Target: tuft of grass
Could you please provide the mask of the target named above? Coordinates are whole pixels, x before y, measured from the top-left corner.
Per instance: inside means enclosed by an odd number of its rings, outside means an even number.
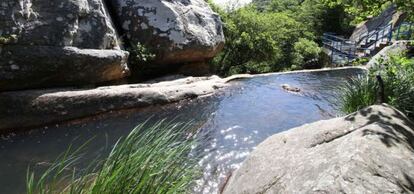
[[[341,90],[341,111],[345,113],[351,113],[359,110],[363,108],[374,104],[376,100],[376,95],[377,87],[376,80],[370,78],[366,76],[359,76],[352,79],[341,87],[340,92]]]
[[[154,125],[142,124],[137,127],[126,137],[119,140],[113,148],[109,155],[101,162],[93,161],[86,169],[80,170],[76,170],[75,165],[80,158],[78,149],[71,153],[70,149],[66,152],[50,167],[40,176],[36,176],[34,172],[29,169],[27,175],[27,194],[34,194],[64,193],[71,194],[92,194],[115,193],[129,193],[133,194],[138,193],[187,193],[198,176],[199,172],[197,165],[197,157],[192,155],[192,149],[195,144],[194,133],[189,124],[160,121]]]
[[[414,119],[414,58],[410,58],[403,54],[393,56],[389,56],[389,59],[372,68],[369,74],[352,80],[341,88],[341,99],[342,103],[341,110],[346,113],[351,113],[376,103],[377,95],[379,88],[376,77],[376,75],[380,75],[383,78],[384,85],[385,102],[404,112],[409,117]]]

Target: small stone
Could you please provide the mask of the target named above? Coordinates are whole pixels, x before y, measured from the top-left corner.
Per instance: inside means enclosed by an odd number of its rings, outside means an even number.
[[[122,28],[125,30],[129,30],[129,26],[131,23],[131,21],[129,20],[127,21],[126,21],[122,24]]]
[[[20,68],[20,67],[14,64],[9,67],[13,70],[19,70]]]

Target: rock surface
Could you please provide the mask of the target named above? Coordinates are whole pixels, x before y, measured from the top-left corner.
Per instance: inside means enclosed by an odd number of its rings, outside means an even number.
[[[17,91],[0,93],[0,133],[22,128],[30,127],[90,116],[114,110],[145,107],[150,105],[163,104],[175,102],[189,98],[212,94],[218,89],[225,86],[228,81],[239,77],[231,77],[223,79],[216,76],[208,77],[200,77],[196,78],[192,77],[150,84],[137,84],[101,87],[94,89],[70,89],[66,88],[58,89]]]
[[[218,14],[214,13],[204,0],[177,0],[173,1],[167,0],[108,0],[113,10],[117,22],[122,29],[120,31],[130,44],[140,43],[148,47],[156,56],[150,67],[146,68],[167,68],[174,64],[180,64],[190,62],[200,62],[213,57],[221,50],[224,44],[224,38],[221,20]]]
[[[412,47],[409,45],[414,43],[414,41],[399,41],[395,42],[391,45],[384,48],[373,57],[370,60],[367,64],[367,68],[371,68],[381,64],[380,63],[385,60],[387,60],[390,56],[395,55],[408,50]]]
[[[348,116],[309,124],[272,136],[259,145],[256,149],[233,175],[224,190],[224,194],[243,193],[384,193],[414,193],[414,125],[400,112],[388,105],[384,104],[369,107]]]
[[[32,88],[54,85],[72,85],[80,82],[87,84],[123,78],[128,75],[125,60],[128,56],[127,52],[120,51],[116,33],[105,7],[101,0],[66,0],[54,1],[40,0],[36,1],[26,0],[3,0],[0,4],[0,91],[4,90]],[[72,74],[62,77],[65,72]],[[95,64],[90,62],[95,60],[99,61]],[[45,76],[44,80],[37,78]],[[103,49],[113,51],[99,51]],[[85,49],[96,49],[94,50],[83,50]],[[23,85],[18,84],[25,81]]]
[[[121,50],[107,50],[85,49],[79,49],[75,47],[64,47],[34,46],[8,45],[3,47],[0,56],[2,59],[6,58],[7,60],[0,60],[0,91],[5,90],[12,90],[39,87],[49,87],[67,85],[82,85],[103,82],[118,79],[129,73],[127,65],[127,61],[128,53]]]
[[[2,0],[0,4],[0,36],[6,37],[11,35],[15,35],[17,39],[16,43],[20,45],[61,46],[71,46],[80,48],[99,49],[111,49],[119,47],[115,31],[104,5],[101,0],[61,0],[57,1],[41,0]]]

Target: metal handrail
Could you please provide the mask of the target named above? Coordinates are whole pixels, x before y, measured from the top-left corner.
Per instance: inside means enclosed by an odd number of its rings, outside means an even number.
[[[381,27],[376,28],[370,35],[370,32],[365,33],[363,34],[367,34],[363,36],[361,35],[359,36],[357,41],[355,42],[360,43],[361,43],[363,39],[364,40],[365,39],[366,41],[370,39],[372,37],[378,32],[382,30],[383,31],[388,28],[390,28],[390,31],[392,31],[392,24],[388,24],[388,25]]]
[[[402,22],[398,27],[393,28],[392,24],[388,24],[388,25],[376,28],[373,32],[369,32],[364,35],[359,37],[357,41],[354,41],[337,36],[333,33],[324,33],[322,38],[322,42],[324,47],[328,47],[331,51],[331,60],[334,54],[340,56],[344,56],[349,59],[353,59],[357,57],[357,50],[359,50],[366,54],[366,51],[370,51],[374,50],[370,47],[375,44],[376,49],[378,42],[383,42],[385,37],[389,43],[393,38],[394,33],[396,33],[396,40],[398,40],[401,35],[411,35],[413,32],[411,27],[414,27],[413,23],[406,22]],[[401,32],[401,28],[404,26],[408,26],[408,32]],[[362,47],[362,43],[365,39],[365,43]]]
[[[374,50],[371,46],[375,44],[376,49],[378,42],[383,42],[385,37],[389,43],[393,39],[393,35],[396,35],[396,40],[399,40],[400,36],[405,34],[408,35],[412,34],[412,30],[413,24],[408,22],[403,22],[397,27],[393,28],[392,24],[387,24],[386,26],[378,27],[372,32],[365,33],[365,35],[359,37],[357,41],[354,41],[337,36],[333,33],[324,33],[322,37],[322,44],[326,47],[331,51],[331,60],[333,60],[333,55],[344,57],[349,60],[357,58],[357,51],[361,51],[364,56],[368,53],[365,51],[370,51]],[[402,32],[402,26],[408,26],[408,30],[406,32]],[[365,44],[361,43],[365,40]]]
[[[323,37],[326,38],[332,38],[331,40],[337,41],[338,40],[346,42],[354,42],[348,39],[343,38],[336,36],[331,33],[323,33]]]
[[[369,36],[365,39],[365,43],[364,47],[368,48],[375,44],[376,46],[378,43],[378,41],[383,39],[386,37],[387,37],[389,42],[393,36],[391,35],[393,30],[392,29],[392,25],[390,24],[388,25],[384,27],[378,28]],[[388,29],[388,33],[386,34],[385,35],[385,30]],[[374,40],[375,41],[370,42],[370,40]],[[380,33],[382,33],[382,34],[380,37]]]
[[[412,30],[413,24],[414,23],[406,22],[402,22],[398,27],[396,34],[396,39],[399,40],[400,36],[403,35],[409,35],[411,36],[413,32]],[[408,26],[408,30],[404,32],[401,31],[401,28],[404,26]]]

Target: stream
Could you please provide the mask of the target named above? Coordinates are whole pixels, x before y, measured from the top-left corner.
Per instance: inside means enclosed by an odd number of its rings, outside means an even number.
[[[64,124],[44,126],[24,133],[2,135],[0,141],[0,193],[16,194],[25,192],[25,181],[28,165],[38,170],[46,168],[44,164],[50,163],[71,145],[78,146],[89,140],[91,140],[86,149],[86,160],[107,153],[119,138],[128,134],[135,126],[147,120],[151,123],[162,119],[182,121],[192,121],[195,127],[199,128],[205,137],[201,144],[205,156],[199,163],[203,170],[203,175],[197,182],[197,187],[193,189],[195,193],[216,193],[221,183],[229,174],[240,166],[242,162],[256,146],[270,136],[298,126],[320,120],[332,118],[343,114],[338,110],[338,86],[344,83],[352,77],[362,74],[363,70],[357,68],[328,71],[266,75],[243,80],[233,81],[230,87],[222,90],[215,95],[163,106],[153,106],[145,109],[114,112],[84,120],[80,120]],[[281,88],[282,83],[301,88],[299,93],[287,92]]]

